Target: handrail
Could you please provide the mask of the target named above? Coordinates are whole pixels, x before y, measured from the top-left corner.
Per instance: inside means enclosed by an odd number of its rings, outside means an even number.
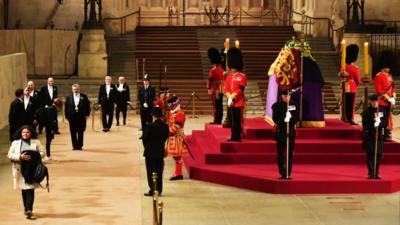
[[[140,26],[141,24],[141,8],[139,7],[137,11],[133,12],[121,17],[111,17],[105,18],[103,19],[103,23],[107,21],[111,21],[116,20],[120,21],[120,35],[126,34],[127,32],[127,28],[126,30],[127,25],[126,22],[128,18],[136,15],[138,19],[137,24],[137,26]]]

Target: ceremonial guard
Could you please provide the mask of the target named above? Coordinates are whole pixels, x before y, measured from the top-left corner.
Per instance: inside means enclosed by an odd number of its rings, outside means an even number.
[[[291,179],[291,175],[293,158],[294,147],[296,135],[295,128],[296,124],[298,121],[298,115],[296,107],[294,103],[290,101],[291,97],[289,90],[281,90],[281,97],[282,101],[277,101],[272,107],[273,112],[274,130],[274,138],[277,144],[277,162],[280,175],[280,179]],[[289,146],[286,146],[288,142]],[[289,126],[289,130],[287,129]],[[289,147],[289,149],[286,148]]]
[[[80,93],[80,87],[77,83],[72,86],[72,91],[73,93],[66,98],[65,109],[65,115],[69,122],[71,137],[73,148],[73,150],[82,150],[84,138],[84,132],[86,128],[86,122],[90,114],[90,103],[86,95]]]
[[[213,65],[209,72],[209,76],[207,84],[207,88],[210,95],[213,107],[213,122],[210,124],[221,124],[223,115],[223,88],[224,74],[224,70],[221,66],[221,55],[218,49],[214,48],[210,48],[208,51],[208,56],[210,61]]]
[[[386,128],[385,126],[385,140],[388,141],[392,140],[391,132],[393,128],[393,124],[392,111],[396,103],[396,89],[394,85],[394,81],[392,76],[390,73],[390,68],[394,63],[394,56],[390,52],[384,51],[381,56],[378,64],[380,71],[375,77],[374,79],[375,93],[383,96],[379,100],[379,107],[383,109],[386,113],[388,117],[388,123]]]
[[[166,145],[167,155],[173,157],[175,161],[175,171],[172,177],[170,177],[170,180],[183,180],[183,175],[182,170],[183,162],[182,157],[188,154],[187,144],[186,146],[184,131],[185,117],[185,113],[181,109],[178,97],[175,96],[168,100],[168,104],[170,111],[168,115],[168,119],[167,123],[169,127],[169,137]]]
[[[25,119],[24,98],[24,90],[22,89],[17,89],[15,92],[16,99],[11,103],[8,117],[9,123],[9,138],[11,142],[14,140],[14,135],[17,130],[25,123]]]
[[[114,104],[116,99],[117,93],[116,87],[112,84],[112,80],[111,76],[107,75],[105,78],[105,83],[100,86],[98,97],[98,102],[101,106],[102,114],[102,118],[103,132],[107,132],[110,131],[112,125],[114,109]],[[108,115],[108,120],[107,118]]]
[[[345,58],[346,63],[345,70],[344,74],[342,74],[345,78],[345,113],[347,122],[353,125],[358,125],[354,121],[354,115],[356,104],[356,97],[357,89],[360,83],[360,75],[359,68],[353,63],[358,59],[359,48],[357,45],[353,44],[346,47],[346,60]]]
[[[165,144],[169,136],[169,127],[162,120],[163,116],[162,111],[160,107],[157,106],[152,109],[152,114],[154,122],[147,127],[143,134],[144,154],[146,166],[148,185],[150,189],[147,193],[143,194],[146,196],[152,196],[156,190],[161,194],[163,189],[163,174],[164,166],[165,148]],[[156,188],[154,187],[152,177],[153,172],[157,173],[158,178],[157,179]]]
[[[243,111],[245,104],[244,90],[247,84],[247,78],[245,74],[241,72],[243,67],[243,62],[242,55],[241,51],[237,48],[230,48],[228,51],[228,66],[231,72],[227,75],[224,90],[225,95],[228,100],[228,106],[231,110],[231,115],[230,115],[232,123],[231,132],[231,137],[227,141],[241,141],[242,137],[243,117]]]
[[[153,106],[153,103],[155,99],[155,88],[150,85],[150,75],[146,74],[143,79],[143,86],[140,87],[138,91],[138,100],[140,104],[140,105],[141,127],[143,132],[145,130],[146,126],[152,123],[152,116],[151,114]]]
[[[54,84],[54,79],[51,77],[50,76],[47,80],[47,85],[42,87],[41,86],[40,93],[38,98],[41,107],[49,107],[53,105],[55,99],[57,99],[58,95],[58,89]],[[39,132],[41,135],[44,124],[42,123],[43,118],[40,118],[39,123]],[[58,127],[58,121],[55,128],[55,133],[58,134],[59,134]]]
[[[117,88],[116,107],[116,118],[117,126],[119,126],[119,120],[120,112],[122,112],[123,118],[123,123],[124,127],[126,125],[127,111],[127,105],[129,104],[130,100],[130,92],[129,87],[126,83],[125,78],[121,76],[120,78],[119,76],[118,82],[119,82],[116,88]]]
[[[370,105],[362,114],[362,124],[363,128],[362,133],[362,146],[367,155],[368,179],[380,179],[379,172],[379,168],[380,162],[382,158],[383,146],[383,132],[387,125],[387,114],[385,109],[379,107],[378,99],[378,95],[373,95],[369,97],[370,101]]]

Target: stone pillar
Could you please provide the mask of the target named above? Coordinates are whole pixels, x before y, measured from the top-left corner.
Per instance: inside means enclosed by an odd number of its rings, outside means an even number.
[[[81,77],[104,77],[107,73],[107,63],[106,42],[104,36],[104,30],[100,29],[90,29],[88,30],[82,30],[82,39],[80,43],[80,52],[78,56],[78,75]]]

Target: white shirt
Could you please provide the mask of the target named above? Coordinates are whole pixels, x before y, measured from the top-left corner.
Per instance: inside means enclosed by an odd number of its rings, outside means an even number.
[[[30,97],[26,97],[25,95],[24,100],[24,109],[26,110],[29,103]]]
[[[147,90],[149,85],[145,85],[145,90]]]
[[[110,84],[106,84],[106,88],[107,98],[109,96],[110,90],[111,89]]]
[[[74,100],[75,106],[78,106],[80,101],[80,94],[78,93],[74,93]]]
[[[50,98],[53,99],[53,86],[48,86],[50,85],[47,86]]]
[[[123,92],[123,88],[124,84],[119,84],[118,90],[121,92],[122,90]]]
[[[34,89],[30,94],[31,97],[33,97],[34,93]]]

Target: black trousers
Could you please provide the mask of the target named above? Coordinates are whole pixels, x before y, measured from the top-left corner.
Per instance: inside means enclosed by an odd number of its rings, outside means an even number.
[[[114,105],[112,104],[104,104],[104,107],[102,104],[102,124],[104,129],[110,129],[112,125],[113,119],[114,109]]]
[[[54,139],[54,133],[55,129],[51,126],[47,126],[45,127],[46,131],[46,156],[49,157],[51,156],[50,150],[51,146],[52,139]]]
[[[83,147],[84,133],[84,129],[81,128],[83,127],[77,127],[70,124],[70,130],[71,138],[73,149],[81,149]]]
[[[25,190],[22,190],[22,196],[24,207],[24,212],[31,211],[33,210],[33,206],[35,193],[35,189],[29,189]]]
[[[215,109],[214,115],[214,119],[213,123],[217,124],[221,124],[222,123],[223,113],[223,94],[219,94],[218,98],[215,99],[213,105],[214,103],[214,111]]]
[[[353,118],[354,112],[353,110],[354,106],[355,94],[353,93],[345,93],[345,104],[346,114],[346,118],[348,122],[353,122]]]
[[[372,151],[367,153],[367,159],[368,175],[372,176],[374,175],[374,171],[375,155],[374,151]],[[376,175],[379,175],[379,168],[382,157],[382,153],[378,151],[377,155],[376,168]],[[379,146],[379,143],[378,144]]]
[[[141,108],[140,112],[141,120],[141,124],[142,130],[143,132],[145,128],[152,123],[152,118],[151,111],[152,113],[152,108],[148,107],[150,108]]]
[[[286,146],[286,140],[278,140],[277,143],[277,160],[278,168],[280,175],[285,177],[286,175],[286,166],[285,168],[286,162],[286,155],[287,151]],[[289,141],[289,155],[288,176],[290,176],[291,175],[293,159],[293,154],[295,141],[294,138],[290,138]]]
[[[231,140],[241,140],[242,136],[242,107],[231,107],[231,119],[232,123],[231,132]]]
[[[158,178],[157,179],[157,185],[156,189],[161,195],[163,188],[163,177],[164,163],[164,159],[162,158],[158,158],[146,157],[145,159],[147,175],[148,185],[150,189],[150,191],[152,194],[155,190],[153,183],[152,174],[153,172],[157,173]]]
[[[120,114],[122,111],[123,118],[123,122],[124,126],[126,123],[127,111],[127,107],[119,106],[117,104],[116,111],[116,120],[118,125],[119,123]]]

